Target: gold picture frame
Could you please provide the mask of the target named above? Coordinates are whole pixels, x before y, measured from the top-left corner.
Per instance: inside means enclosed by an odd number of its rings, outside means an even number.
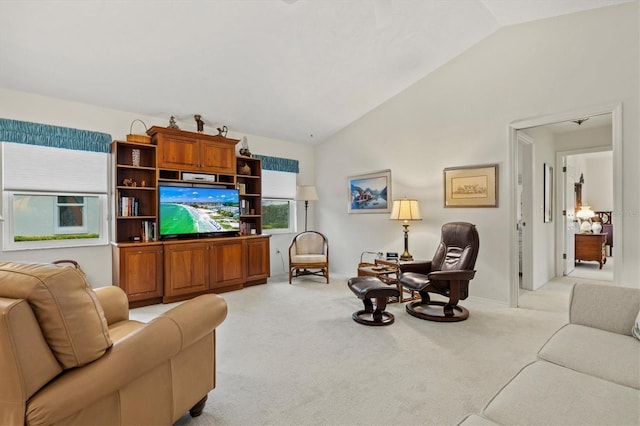
[[[498,207],[498,164],[489,164],[485,165],[478,165],[458,167],[444,168],[444,207],[448,208],[455,207]]]

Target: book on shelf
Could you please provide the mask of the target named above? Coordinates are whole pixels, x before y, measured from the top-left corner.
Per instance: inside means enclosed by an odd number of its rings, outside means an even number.
[[[141,224],[141,239],[145,242],[156,241],[156,226],[154,221],[148,220],[143,220]]]
[[[256,234],[256,226],[254,223],[246,222],[240,222],[239,231],[240,235],[247,235]]]
[[[243,199],[241,200],[240,201],[240,213],[241,215],[245,215],[249,214],[250,208],[250,204],[247,200]]]
[[[121,196],[119,200],[119,216],[139,216],[139,201],[134,197]]]

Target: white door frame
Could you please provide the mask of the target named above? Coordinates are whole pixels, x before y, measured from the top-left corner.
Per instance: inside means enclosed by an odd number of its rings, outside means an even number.
[[[518,153],[518,130],[579,119],[586,117],[607,114],[611,114],[612,118],[613,183],[613,203],[615,215],[623,211],[622,184],[623,169],[622,136],[622,103],[612,104],[574,110],[561,113],[514,121],[509,126],[510,179],[511,185],[510,218],[510,226],[509,303],[511,307],[517,307],[519,290],[518,263],[519,259],[517,223],[518,181],[517,169]],[[619,249],[616,253],[616,260],[614,266],[614,280],[621,275],[623,268],[623,252]],[[616,246],[623,247],[622,220],[618,220],[613,229]],[[561,217],[561,207],[557,202],[554,217]]]
[[[524,132],[518,132],[517,138],[518,142],[518,168],[517,175],[522,176],[522,192],[517,195],[522,209],[521,215],[523,220],[519,225],[522,229],[521,254],[522,269],[521,286],[522,289],[533,290],[533,236],[535,225],[533,221],[533,207],[532,203],[533,197],[533,166],[534,162],[533,149],[534,140]],[[522,198],[522,194],[527,194],[529,199],[523,202],[520,198]]]

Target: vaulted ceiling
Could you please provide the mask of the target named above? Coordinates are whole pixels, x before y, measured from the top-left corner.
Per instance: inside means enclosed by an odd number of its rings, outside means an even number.
[[[503,26],[613,5],[627,0],[178,0],[0,0],[0,87],[153,116],[167,121],[172,114],[180,120],[192,120],[193,114],[201,114],[208,127],[226,125],[234,131],[305,143],[323,140],[403,90]]]

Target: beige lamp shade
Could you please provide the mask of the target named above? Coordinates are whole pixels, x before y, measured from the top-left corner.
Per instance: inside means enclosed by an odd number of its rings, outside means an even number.
[[[304,201],[315,201],[319,199],[317,194],[316,187],[312,185],[306,186],[297,186],[297,192],[296,190],[295,200]]]
[[[592,230],[591,219],[595,217],[595,214],[588,205],[583,205],[585,206],[581,206],[580,210],[576,213],[576,217],[581,221],[580,228],[581,233],[590,233]]]
[[[409,221],[422,220],[418,200],[405,198],[403,199],[393,201],[392,211],[389,218],[392,220],[402,220],[404,229],[404,251],[400,258],[403,261],[411,261],[413,258],[408,249],[408,235]]]
[[[305,186],[297,186],[296,194],[294,199],[300,201],[304,201],[305,207],[305,231],[307,231],[308,207],[309,201],[317,201],[319,198],[315,186],[311,185]]]
[[[580,210],[576,213],[576,217],[582,220],[586,220],[594,218],[596,213],[591,210],[590,206],[586,205],[585,206],[581,206]]]
[[[419,205],[417,200],[405,198],[400,200],[394,200],[393,202],[392,211],[389,218],[392,220],[401,220],[405,221],[422,220]]]

